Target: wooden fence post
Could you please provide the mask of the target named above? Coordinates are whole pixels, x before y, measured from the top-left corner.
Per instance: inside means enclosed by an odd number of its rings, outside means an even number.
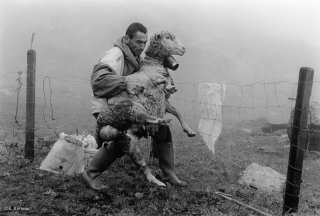
[[[304,151],[306,150],[306,137],[308,130],[307,122],[308,118],[309,103],[312,90],[313,78],[314,72],[312,68],[302,67],[300,69],[298,85],[297,93],[296,102],[294,110],[294,115],[293,122],[291,126],[290,149],[288,165],[287,174],[287,178],[284,199],[283,210],[283,214],[288,213],[297,212],[298,209],[300,190],[301,179],[303,164]]]
[[[25,158],[33,160],[34,158],[34,139],[35,117],[35,80],[36,58],[36,54],[35,50],[31,49],[27,51],[27,86],[26,107],[26,131],[25,142],[26,140],[25,147]]]

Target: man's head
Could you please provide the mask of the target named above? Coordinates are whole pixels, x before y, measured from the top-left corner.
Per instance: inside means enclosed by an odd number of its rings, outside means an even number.
[[[133,23],[126,29],[125,41],[128,46],[133,54],[136,56],[140,56],[146,46],[146,44],[148,40],[147,28],[140,23]]]

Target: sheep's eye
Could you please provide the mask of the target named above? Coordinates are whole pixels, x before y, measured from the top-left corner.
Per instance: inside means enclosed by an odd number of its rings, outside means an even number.
[[[164,37],[168,40],[171,40],[171,37],[168,36]]]

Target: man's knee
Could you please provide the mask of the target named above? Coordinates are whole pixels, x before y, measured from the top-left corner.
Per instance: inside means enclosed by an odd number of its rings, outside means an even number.
[[[120,131],[113,127],[109,125],[105,125],[107,126],[102,126],[100,130],[99,129],[99,134],[102,140],[103,139],[105,141],[110,141],[115,140],[121,135],[121,131]]]

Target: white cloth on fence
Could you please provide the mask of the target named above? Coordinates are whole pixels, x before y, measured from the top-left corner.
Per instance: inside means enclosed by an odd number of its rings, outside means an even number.
[[[199,85],[199,91],[200,113],[200,119],[198,127],[198,130],[203,140],[208,147],[212,151],[213,155],[215,152],[214,145],[220,134],[222,129],[222,106],[225,96],[226,86],[221,84],[213,83],[204,83]]]

